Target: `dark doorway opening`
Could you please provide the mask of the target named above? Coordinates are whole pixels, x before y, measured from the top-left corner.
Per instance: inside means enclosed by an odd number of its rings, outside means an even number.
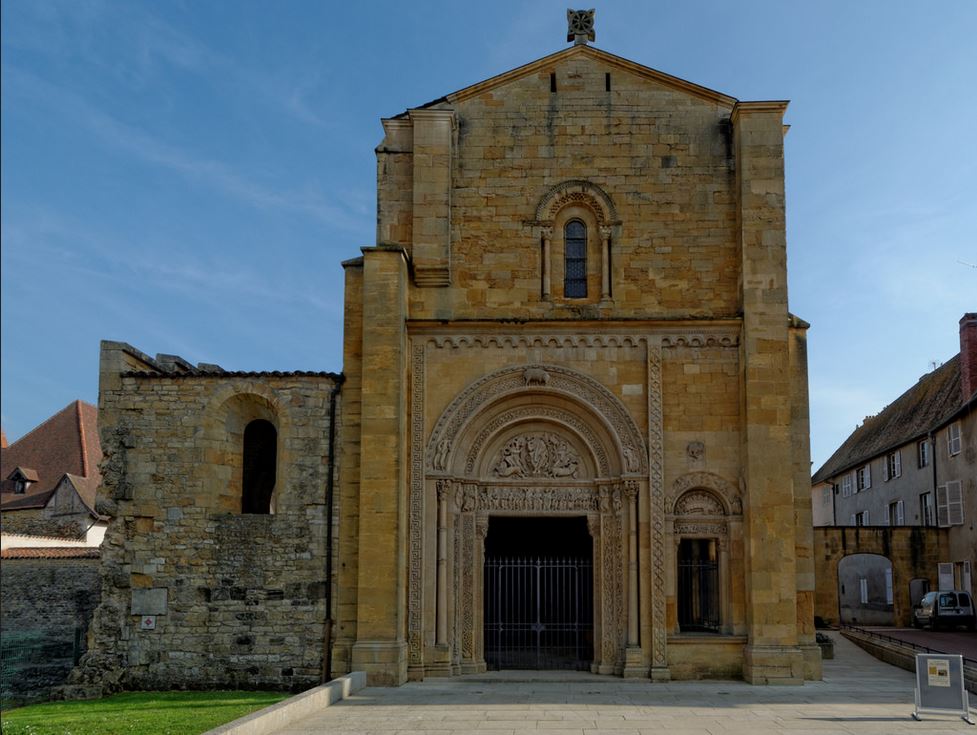
[[[720,628],[718,570],[717,544],[715,539],[682,539],[679,544],[678,565],[678,610],[679,626],[681,631],[718,632]]]
[[[564,669],[589,670],[593,656],[593,579],[592,542],[584,517],[560,518],[530,518],[494,517],[490,519],[486,547],[484,578],[484,643],[486,663],[489,669]]]

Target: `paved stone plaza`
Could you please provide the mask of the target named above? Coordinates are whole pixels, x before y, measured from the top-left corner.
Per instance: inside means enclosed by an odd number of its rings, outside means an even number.
[[[439,733],[512,735],[536,730],[552,735],[638,735],[642,733],[668,733],[672,735],[699,735],[768,734],[801,735],[977,732],[957,717],[924,714],[922,722],[913,721],[913,675],[878,661],[834,633],[836,659],[824,662],[824,680],[797,687],[754,687],[741,682],[676,682],[655,684],[564,672],[507,672],[409,684],[399,688],[369,688],[284,730],[279,735],[327,732],[331,735],[383,733]]]

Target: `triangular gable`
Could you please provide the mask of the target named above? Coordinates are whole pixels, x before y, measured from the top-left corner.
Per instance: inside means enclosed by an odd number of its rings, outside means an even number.
[[[521,78],[538,73],[562,61],[581,55],[586,56],[657,83],[717,104],[733,107],[739,100],[714,90],[701,86],[587,45],[575,45],[470,86],[464,88],[421,106],[422,109],[447,102],[453,104],[487,92]]]
[[[11,480],[16,480],[20,479],[29,482],[36,482],[39,480],[39,476],[36,470],[29,468],[17,466],[6,479]]]

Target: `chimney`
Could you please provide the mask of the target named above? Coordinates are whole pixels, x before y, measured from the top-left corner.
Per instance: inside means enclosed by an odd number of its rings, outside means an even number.
[[[8,442],[6,434],[4,429],[0,428],[0,448],[8,448]]]
[[[977,313],[967,313],[960,319],[960,361],[962,400],[967,401],[977,389]]]

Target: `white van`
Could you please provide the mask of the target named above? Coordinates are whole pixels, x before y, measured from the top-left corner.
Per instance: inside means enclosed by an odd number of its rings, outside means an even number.
[[[934,630],[939,627],[953,628],[963,625],[973,632],[977,627],[977,620],[972,596],[967,591],[953,590],[927,592],[913,610],[912,621],[913,627],[921,628],[928,627]]]

